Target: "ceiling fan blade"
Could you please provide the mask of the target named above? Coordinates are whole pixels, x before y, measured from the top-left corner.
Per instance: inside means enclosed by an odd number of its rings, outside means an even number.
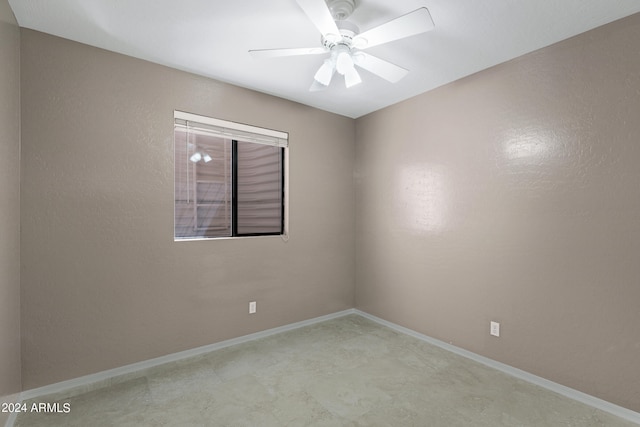
[[[316,48],[294,48],[272,49],[268,49],[250,50],[249,53],[253,57],[257,59],[265,59],[281,57],[292,56],[309,55],[322,54],[328,51],[323,47],[318,47]]]
[[[329,34],[339,35],[339,30],[324,0],[296,0],[299,5],[324,37]]]
[[[408,74],[408,70],[374,56],[371,55],[364,52],[357,52],[354,56],[354,63],[360,67],[390,82],[395,83],[400,80]]]
[[[428,9],[423,7],[362,33],[354,37],[353,43],[355,47],[362,49],[386,43],[428,31],[434,28],[434,24]]]
[[[314,76],[314,81],[324,86],[328,87],[334,75],[336,70],[335,65],[330,59],[326,59],[318,70]]]

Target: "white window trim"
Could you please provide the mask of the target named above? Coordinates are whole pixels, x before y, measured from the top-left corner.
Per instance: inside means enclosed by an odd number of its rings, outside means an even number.
[[[197,124],[203,124],[208,126],[205,130],[208,134],[215,133],[222,137],[245,140],[252,142],[288,148],[288,133],[280,131],[234,122],[202,116],[177,110],[174,110],[174,122],[177,120],[182,120],[188,123],[191,130],[197,132]],[[261,135],[266,138],[260,138]]]

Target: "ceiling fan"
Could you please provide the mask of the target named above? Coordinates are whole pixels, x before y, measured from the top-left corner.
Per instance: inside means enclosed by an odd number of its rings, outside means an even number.
[[[435,27],[428,9],[423,7],[361,33],[356,25],[346,20],[356,7],[356,0],[295,0],[322,35],[320,47],[299,48],[263,49],[248,51],[255,58],[272,58],[289,56],[330,54],[315,74],[313,83],[309,90],[314,91],[327,89],[336,71],[344,76],[346,88],[354,86],[362,81],[355,65],[393,83],[403,78],[410,71],[401,67],[362,51],[372,47],[428,31]]]

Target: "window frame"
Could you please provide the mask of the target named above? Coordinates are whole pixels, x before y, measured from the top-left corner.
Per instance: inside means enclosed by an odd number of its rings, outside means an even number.
[[[174,168],[174,219],[173,234],[174,242],[205,241],[211,240],[238,239],[261,237],[281,237],[284,241],[288,241],[289,231],[289,154],[288,133],[271,129],[240,123],[174,110],[174,150],[173,154]],[[225,236],[214,236],[180,237],[176,236],[176,178],[175,174],[176,148],[176,133],[175,128],[178,120],[210,126],[219,130],[221,137],[229,139],[232,145],[231,154],[232,163],[231,168],[232,172],[231,185],[232,190],[231,201],[231,235]],[[238,141],[280,147],[281,179],[281,195],[282,201],[280,210],[281,216],[280,232],[254,233],[246,233],[238,234],[237,229],[238,201],[237,186],[238,182],[237,145]],[[277,143],[268,143],[267,140],[273,140]]]

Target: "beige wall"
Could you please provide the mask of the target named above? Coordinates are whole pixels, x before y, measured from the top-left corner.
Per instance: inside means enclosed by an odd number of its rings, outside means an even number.
[[[20,368],[20,142],[20,34],[17,24],[6,0],[0,0],[0,401],[11,400],[13,395],[21,390]],[[7,414],[0,413],[0,425],[3,425]]]
[[[358,308],[428,335],[637,411],[640,407],[640,189],[640,53],[640,15],[636,15],[464,79],[357,120],[356,128],[357,186],[357,242],[356,299]],[[501,321],[502,337],[489,337],[489,320]]]
[[[27,389],[354,307],[354,189],[352,175],[355,152],[354,121],[291,102],[29,30],[22,29],[22,141],[24,177],[22,193],[22,315],[23,385]],[[290,240],[286,243],[278,237],[173,243],[173,109],[285,131],[290,133]],[[248,315],[248,302],[257,301],[257,315]]]

